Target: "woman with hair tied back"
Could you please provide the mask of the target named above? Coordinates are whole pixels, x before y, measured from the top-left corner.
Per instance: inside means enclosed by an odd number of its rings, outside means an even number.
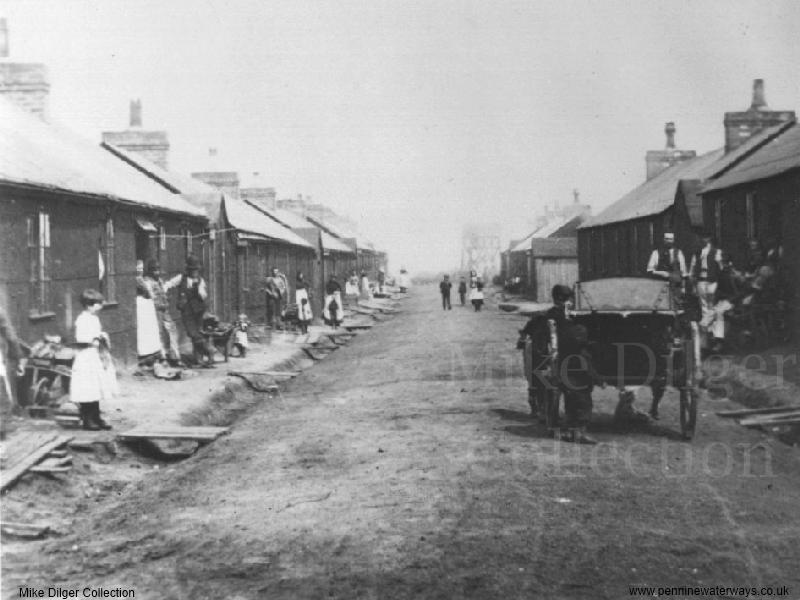
[[[116,373],[110,351],[109,337],[101,328],[100,320],[97,315],[103,307],[104,297],[97,290],[87,289],[80,295],[80,301],[84,309],[75,322],[75,340],[78,350],[72,365],[70,388],[70,399],[79,406],[80,415],[84,429],[92,430],[111,429],[110,425],[100,417],[100,402],[110,399],[118,393]]]

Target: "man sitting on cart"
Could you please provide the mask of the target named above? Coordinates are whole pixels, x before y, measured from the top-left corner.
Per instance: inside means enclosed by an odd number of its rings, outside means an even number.
[[[669,281],[677,297],[682,297],[683,281],[689,277],[684,254],[680,249],[675,247],[675,237],[673,232],[664,232],[662,246],[653,250],[646,268],[648,275],[654,278]]]

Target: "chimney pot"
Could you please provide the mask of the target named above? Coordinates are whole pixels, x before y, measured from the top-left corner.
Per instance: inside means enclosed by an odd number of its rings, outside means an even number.
[[[675,138],[676,128],[674,122],[667,122],[665,126],[666,140],[666,149],[675,149]]]
[[[9,46],[8,31],[7,22],[5,18],[0,18],[0,58],[7,58],[9,55]]]
[[[755,79],[753,85],[753,94],[751,106],[751,110],[759,110],[768,108],[765,98],[764,85],[764,79]]]

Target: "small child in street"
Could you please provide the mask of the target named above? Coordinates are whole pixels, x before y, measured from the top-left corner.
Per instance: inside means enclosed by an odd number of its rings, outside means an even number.
[[[71,401],[78,404],[83,427],[88,430],[111,429],[111,425],[102,419],[100,413],[100,402],[111,398],[118,393],[115,368],[110,353],[109,336],[102,330],[98,314],[103,309],[104,297],[97,290],[87,289],[81,294],[80,301],[85,310],[75,319],[75,340],[79,348],[72,364],[70,388]]]
[[[586,429],[591,420],[593,404],[592,397],[592,391],[595,384],[603,385],[602,380],[594,369],[592,356],[589,350],[588,332],[585,326],[577,324],[570,327],[564,337],[564,346],[558,350],[561,355],[559,373],[563,388],[566,420],[566,427],[574,431],[573,441],[582,444],[597,444],[595,440],[586,435]]]
[[[235,328],[234,333],[233,347],[237,350],[239,356],[243,358],[246,357],[247,349],[249,348],[248,331],[250,324],[249,320],[246,314],[240,313],[234,325]]]

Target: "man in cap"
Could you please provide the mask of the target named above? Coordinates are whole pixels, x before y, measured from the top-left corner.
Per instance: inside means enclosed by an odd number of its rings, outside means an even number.
[[[547,379],[546,371],[556,375],[559,371],[559,364],[551,364],[546,358],[552,349],[550,323],[555,326],[557,350],[563,345],[565,335],[570,323],[568,311],[573,294],[572,289],[559,283],[551,289],[553,306],[545,312],[533,314],[520,333],[518,348],[525,350],[524,359],[530,367],[525,370],[528,381],[528,400],[532,416],[542,421],[546,420],[545,409],[545,398],[548,393],[559,395],[559,390],[553,386],[553,382]],[[551,425],[556,426],[557,410],[551,416]]]
[[[154,304],[158,321],[162,347],[167,358],[172,365],[180,365],[180,356],[178,332],[174,322],[169,312],[169,303],[167,292],[180,283],[182,275],[178,275],[165,282],[161,277],[160,263],[152,258],[147,261],[143,280],[143,284]]]
[[[284,280],[281,277],[278,269],[274,266],[271,271],[271,275],[266,278],[265,292],[266,294],[266,323],[274,329],[278,329],[278,318],[282,309],[282,304],[286,288]]]
[[[177,283],[178,293],[178,299],[177,306],[181,313],[182,321],[187,334],[192,341],[194,354],[194,363],[207,368],[213,367],[213,349],[208,341],[202,333],[204,315],[207,309],[206,301],[207,295],[207,288],[205,280],[200,274],[200,264],[196,257],[189,255],[186,260],[185,272],[179,278]]]
[[[647,269],[647,273],[652,277],[668,281],[674,284],[680,283],[684,278],[688,278],[688,273],[685,258],[681,250],[675,247],[675,237],[673,232],[665,232],[663,236],[663,245],[659,248],[654,249],[648,262]]]

